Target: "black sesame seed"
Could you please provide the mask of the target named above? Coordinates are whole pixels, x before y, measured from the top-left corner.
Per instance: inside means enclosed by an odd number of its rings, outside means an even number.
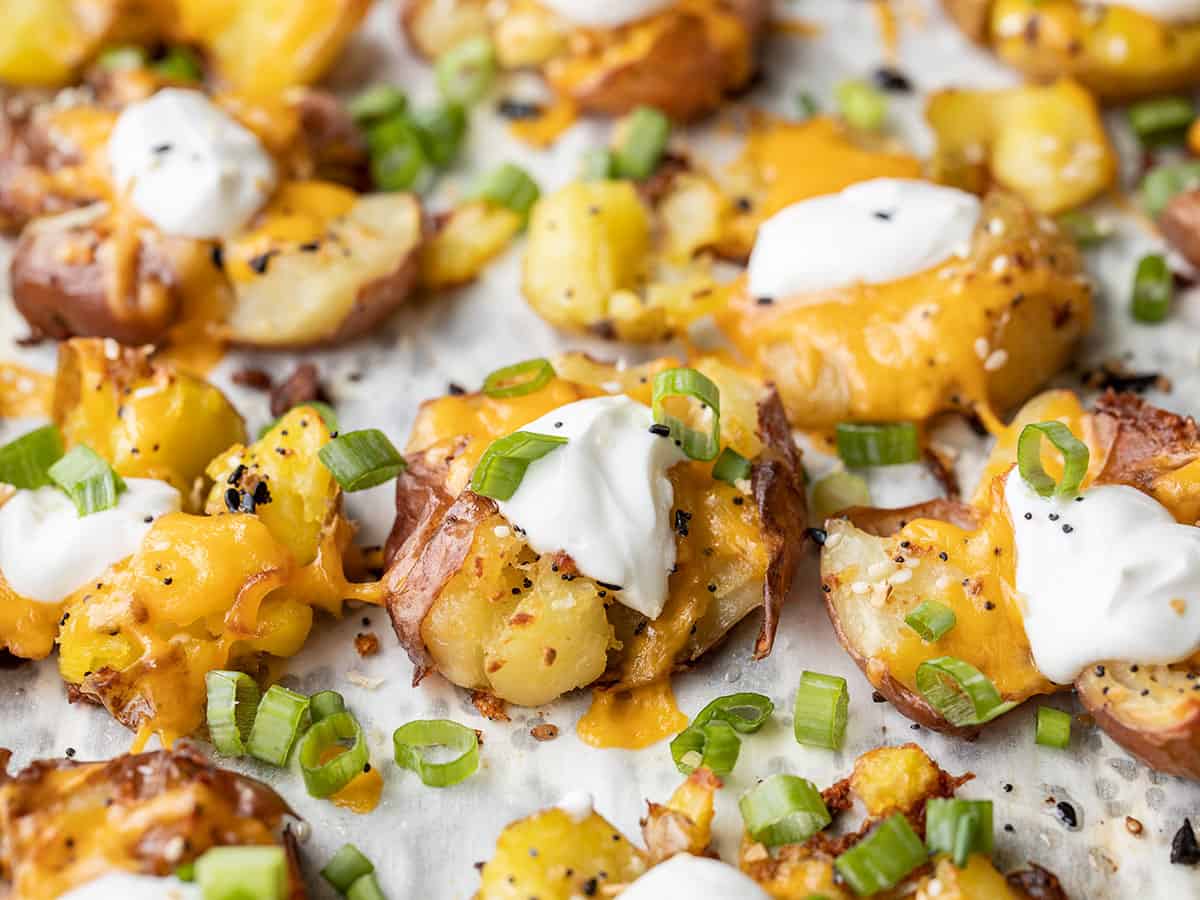
[[[943,551],[938,554],[940,560],[944,561],[948,561],[948,553]]]
[[[1069,524],[1062,524],[1062,531],[1067,534],[1073,533],[1074,528]]]
[[[236,512],[239,510],[241,494],[236,488],[230,488],[226,490],[224,497],[227,509],[231,512]]]
[[[766,306],[772,305],[774,303],[774,299],[771,297],[758,297],[756,300],[757,305]]]
[[[1010,783],[1005,783],[1002,788],[1005,793],[1011,793],[1013,790],[1013,785]]]
[[[664,437],[670,437],[670,431],[669,427],[663,424],[655,423],[649,427],[649,431],[657,436]]]
[[[689,533],[689,523],[692,518],[692,514],[683,510],[676,510],[674,518],[674,529],[680,537],[687,537]]]
[[[261,275],[266,273],[269,266],[270,258],[272,254],[268,252],[261,254],[250,259],[248,265],[255,273]]]
[[[448,386],[448,394],[451,396],[459,396],[465,394],[466,392],[465,388],[455,383],[451,382]]]
[[[210,258],[213,266],[219,271],[224,271],[224,249],[222,244],[214,244],[211,249],[210,254]]]
[[[1069,828],[1073,829],[1078,827],[1078,815],[1073,805],[1066,801],[1060,801],[1055,805],[1056,814],[1062,823]]]
[[[1032,513],[1028,512],[1027,511],[1024,515],[1025,520],[1030,520],[1033,518]]]
[[[259,481],[256,485],[253,492],[253,499],[256,505],[263,505],[271,502],[271,495],[267,481]]]
[[[1097,677],[1104,677],[1106,673],[1106,670],[1104,665],[1099,664],[1094,667],[1094,672]]]
[[[1050,513],[1048,517],[1050,521],[1056,521],[1060,518],[1058,514],[1054,513]]]
[[[889,66],[882,66],[875,70],[872,77],[877,87],[885,91],[901,93],[907,93],[913,91],[913,86],[908,77],[898,70]]]
[[[807,530],[808,535],[818,546],[822,546],[826,543],[827,537],[827,532],[823,529],[813,527]]]

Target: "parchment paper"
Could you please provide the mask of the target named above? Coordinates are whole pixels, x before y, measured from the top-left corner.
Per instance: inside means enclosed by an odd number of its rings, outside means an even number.
[[[1095,730],[1076,727],[1071,749],[1063,753],[1033,745],[1033,704],[997,723],[975,744],[946,739],[911,724],[888,705],[872,703],[872,688],[836,644],[819,598],[815,563],[810,559],[801,572],[771,659],[756,665],[749,660],[757,622],[746,622],[710,660],[675,683],[681,708],[690,715],[715,696],[735,690],[762,691],[777,703],[775,722],[743,744],[740,762],[720,796],[717,826],[721,854],[732,860],[741,826],[735,798],[759,777],[781,771],[799,773],[823,786],[847,773],[857,754],[882,743],[919,742],[949,771],[977,773],[963,794],[995,799],[999,862],[1007,866],[1034,859],[1056,872],[1074,897],[1200,897],[1200,875],[1168,863],[1170,838],[1185,816],[1200,814],[1200,786],[1152,773]],[[568,790],[590,790],[600,811],[633,836],[648,797],[662,801],[680,781],[664,744],[639,752],[589,750],[575,738],[573,726],[588,700],[578,695],[541,710],[514,710],[511,724],[488,723],[461,693],[436,676],[410,688],[411,667],[379,609],[319,621],[309,647],[289,665],[289,683],[301,690],[338,689],[369,730],[373,761],[386,775],[383,800],[376,812],[362,817],[307,797],[299,773],[246,763],[233,766],[271,782],[313,826],[305,850],[316,896],[325,896],[316,872],[342,842],[353,841],[376,862],[385,892],[392,898],[469,898],[478,883],[472,863],[489,858],[497,834],[506,823],[555,802]],[[449,382],[475,387],[497,365],[572,348],[634,361],[650,352],[561,336],[531,313],[519,295],[519,248],[467,290],[411,304],[374,339],[313,356],[331,387],[344,428],[382,427],[402,446],[419,400],[444,393]],[[1200,387],[1197,376],[1200,296],[1185,297],[1166,326],[1137,326],[1128,316],[1128,288],[1136,258],[1158,244],[1138,221],[1111,211],[1120,235],[1088,260],[1100,288],[1096,330],[1079,356],[1086,362],[1122,356],[1134,369],[1165,372],[1174,383],[1172,393],[1149,398],[1174,410],[1200,414]],[[748,101],[787,113],[801,89],[829,105],[833,84],[850,75],[867,75],[885,59],[872,3],[849,0],[779,0],[779,14],[822,25],[817,37],[775,36],[770,43],[765,82]],[[132,736],[95,707],[69,707],[53,660],[0,672],[0,745],[15,750],[15,765],[75,748],[79,758],[107,757],[127,750]],[[895,3],[901,24],[900,66],[920,92],[892,98],[892,127],[923,154],[932,143],[921,116],[921,92],[952,85],[1003,86],[1016,78],[952,28],[931,1]],[[486,733],[481,772],[461,786],[432,790],[391,764],[390,731],[419,717],[452,717]],[[580,124],[547,153],[534,152],[510,138],[490,109],[479,110],[461,169],[443,181],[435,209],[467,183],[467,173],[509,159],[531,168],[546,192],[570,180],[582,150],[606,138],[604,124]],[[792,739],[789,702],[803,668],[844,675],[850,681],[851,711],[845,748],[837,753],[800,747]],[[395,78],[417,97],[433,97],[428,72],[399,45],[391,5],[380,2],[334,78],[345,90],[381,77]],[[250,363],[285,376],[299,357],[236,352],[214,375],[247,417],[252,432],[268,418],[265,396],[231,385],[228,374]],[[51,372],[53,347],[19,348],[24,326],[6,296],[0,299],[0,355]],[[364,544],[381,541],[391,521],[391,486],[350,497]],[[930,480],[910,471],[898,484],[874,479],[875,500],[900,504],[928,496]],[[959,467],[967,492],[985,444],[962,425],[943,432],[965,449]],[[353,651],[353,636],[367,629],[381,637],[383,652],[364,661]],[[1068,831],[1047,798],[1072,802],[1080,825]],[[560,738],[539,745],[528,730],[542,721],[560,726]],[[35,423],[0,421],[0,439],[8,439]],[[1125,816],[1140,819],[1145,831],[1137,838],[1126,829]],[[1049,702],[1077,710],[1066,696]]]

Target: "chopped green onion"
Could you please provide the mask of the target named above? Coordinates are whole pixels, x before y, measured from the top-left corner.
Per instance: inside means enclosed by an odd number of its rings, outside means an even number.
[[[469,777],[477,770],[479,762],[479,746],[478,737],[474,730],[450,720],[416,720],[400,727],[393,733],[394,757],[397,765],[415,772],[426,786],[445,787],[455,785]],[[453,759],[442,763],[429,762],[425,757],[424,751],[436,747],[445,747],[460,754]]]
[[[434,108],[415,110],[409,119],[415,128],[420,139],[427,159],[437,168],[444,168],[454,161],[460,150],[467,131],[467,117],[465,109],[457,103],[449,103]]]
[[[689,458],[704,461],[714,460],[720,449],[720,393],[716,384],[697,370],[689,368],[675,368],[659,372],[653,381],[652,409],[655,422],[666,426],[670,429],[671,435]],[[673,398],[694,401],[699,404],[701,413],[708,416],[711,423],[707,431],[698,431],[691,428],[682,420],[667,412],[668,401]]]
[[[85,445],[76,445],[47,470],[48,477],[71,498],[81,517],[115,507],[120,493],[125,490],[125,482],[106,461]]]
[[[492,372],[485,378],[482,388],[484,394],[493,398],[508,398],[524,396],[536,392],[548,384],[557,375],[552,365],[546,358],[536,358],[498,369]]]
[[[327,403],[320,401],[307,401],[298,405],[313,409],[320,417],[330,432],[335,433],[340,430],[338,417],[336,411]],[[274,428],[278,425],[282,417],[262,426],[258,434],[259,441]]]
[[[392,117],[371,128],[367,135],[372,178],[376,187],[384,191],[420,190],[428,182],[430,161],[426,155],[424,143],[413,124],[400,117]]]
[[[1057,219],[1058,226],[1073,238],[1078,245],[1085,248],[1093,247],[1102,243],[1114,235],[1114,229],[1110,221],[1099,219],[1094,215],[1078,210],[1061,214]]]
[[[752,465],[750,461],[729,447],[722,450],[713,467],[712,474],[714,479],[731,484],[750,478],[752,471]]]
[[[689,775],[698,768],[706,768],[718,775],[726,775],[733,771],[739,755],[741,742],[733,726],[726,721],[714,720],[701,723],[694,723],[674,738],[669,745],[671,754],[676,767],[682,774]]]
[[[1039,745],[1061,749],[1065,749],[1069,746],[1071,731],[1071,715],[1065,712],[1048,706],[1039,706],[1037,716],[1035,741]]]
[[[1166,320],[1174,295],[1174,278],[1163,255],[1157,254],[1145,255],[1139,262],[1134,276],[1132,303],[1132,314],[1136,320],[1145,324],[1156,324]]]
[[[724,721],[738,732],[745,734],[755,733],[763,727],[773,714],[774,705],[770,698],[762,694],[750,692],[740,692],[715,699],[705,706],[691,723],[693,727],[705,725],[711,721]]]
[[[347,111],[356,124],[363,128],[388,118],[404,114],[407,108],[407,98],[404,92],[391,84],[376,84],[357,94],[347,105]]]
[[[189,861],[180,865],[175,869],[174,876],[181,881],[190,883],[195,881],[195,861]]]
[[[1090,455],[1087,445],[1078,439],[1065,424],[1055,421],[1027,424],[1018,437],[1017,453],[1019,473],[1028,486],[1042,497],[1075,495],[1088,471]],[[1063,473],[1061,481],[1057,483],[1043,468],[1041,458],[1041,441],[1044,436],[1063,455]]]
[[[608,148],[593,148],[584,154],[582,164],[581,178],[586,181],[602,181],[616,178],[616,160],[614,154]]]
[[[983,724],[1012,709],[1016,703],[1003,701],[995,685],[979,670],[962,660],[948,655],[921,662],[916,671],[916,683],[918,690],[927,702],[952,725],[963,727]]]
[[[294,745],[308,717],[309,698],[278,685],[272,685],[261,698],[247,743],[248,752],[252,757],[278,767],[286,766]]]
[[[798,120],[802,121],[810,119],[820,113],[820,106],[818,102],[812,94],[807,92],[800,92],[795,99],[796,112]]]
[[[506,163],[482,177],[476,187],[475,196],[512,210],[523,217],[527,216],[540,195],[540,189],[537,183],[521,168],[511,163]]]
[[[482,35],[462,41],[437,60],[435,68],[438,88],[445,101],[469,106],[480,100],[489,90],[496,73],[496,60],[494,47],[490,39]]]
[[[369,752],[363,730],[353,715],[346,711],[334,713],[314,722],[301,741],[299,749],[300,766],[309,795],[320,798],[327,797],[340,791],[364,771],[369,762]],[[321,762],[325,752],[348,741],[351,745],[326,762]]]
[[[937,641],[954,627],[956,623],[956,617],[954,611],[946,605],[934,600],[926,600],[905,617],[905,622],[927,642]]]
[[[770,847],[803,842],[829,825],[832,819],[819,791],[811,781],[795,775],[778,774],[769,777],[744,794],[739,801],[739,807],[747,831],[755,841]]]
[[[169,49],[163,57],[154,62],[152,68],[160,76],[170,80],[184,82],[199,82],[203,76],[203,68],[200,60],[194,52],[187,47],[177,46]]]
[[[1176,195],[1200,187],[1200,160],[1186,160],[1159,165],[1149,171],[1143,179],[1140,188],[1144,205],[1151,216],[1157,217]]]
[[[1189,98],[1178,96],[1167,96],[1154,98],[1136,103],[1129,107],[1127,114],[1130,126],[1141,143],[1145,146],[1154,146],[1174,142],[1183,136],[1196,115],[1195,106]]]
[[[346,894],[355,881],[374,872],[374,867],[370,860],[365,856],[352,844],[347,843],[340,848],[319,874],[340,894]]]
[[[958,868],[965,866],[971,853],[991,854],[994,841],[993,816],[993,803],[987,800],[969,800],[954,798],[932,798],[926,801],[926,844],[931,852],[950,854]]]
[[[563,437],[519,431],[495,441],[488,447],[476,467],[472,476],[471,489],[477,494],[499,500],[508,500],[514,495],[531,463],[567,443],[567,439]]]
[[[812,509],[814,520],[820,522],[848,508],[870,505],[871,500],[867,482],[862,477],[843,470],[830,474],[813,484]]]
[[[34,489],[53,484],[48,471],[64,455],[63,442],[57,426],[47,425],[31,431],[0,447],[0,482],[22,489]]]
[[[854,128],[865,131],[877,131],[883,127],[888,113],[888,101],[884,94],[862,80],[844,80],[835,87],[835,100],[844,119]]]
[[[374,872],[359,877],[351,886],[346,894],[348,900],[386,900]]]
[[[896,813],[881,823],[863,840],[835,860],[835,869],[859,896],[867,896],[892,888],[927,859],[926,847],[903,814]]]
[[[203,900],[282,900],[288,894],[289,872],[285,851],[281,846],[214,846],[195,860],[195,878],[202,891]]]
[[[344,698],[340,693],[330,690],[323,690],[311,696],[309,709],[311,720],[314,723],[346,710]]]
[[[625,123],[623,139],[614,152],[616,175],[621,178],[640,180],[647,178],[655,172],[665,153],[671,129],[670,120],[660,110],[643,105],[633,111]]]
[[[212,670],[207,673],[205,678],[207,698],[207,721],[211,740],[220,756],[239,757],[246,753],[246,745],[254,720],[261,693],[256,682],[246,673],[236,671]]]
[[[840,748],[843,741],[848,715],[848,690],[845,678],[805,670],[802,674],[794,702],[794,737],[799,744],[835,750]]]
[[[836,444],[838,455],[847,466],[857,468],[903,464],[919,461],[921,455],[919,439],[916,427],[912,422],[895,423],[839,423],[836,428]]]
[[[370,488],[394,479],[406,466],[405,461],[388,438],[379,429],[366,429],[343,434],[321,447],[318,453],[320,459],[345,491],[354,492]]]
[[[128,45],[112,47],[102,52],[97,60],[99,67],[107,71],[123,71],[143,68],[147,62],[146,52],[142,47]]]

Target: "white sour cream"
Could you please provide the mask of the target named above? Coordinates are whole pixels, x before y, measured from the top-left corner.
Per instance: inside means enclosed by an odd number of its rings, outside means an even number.
[[[116,872],[101,877],[71,890],[60,896],[59,900],[199,900],[203,895],[201,888],[193,883],[185,883],[174,877],[160,877],[122,872]]]
[[[18,595],[37,601],[55,604],[104,573],[112,565],[135,553],[155,518],[181,509],[181,495],[173,486],[159,480],[128,478],[116,507],[81,517],[67,494],[54,487],[19,491],[0,508],[0,573]]]
[[[275,164],[255,135],[198,91],[167,88],[140,102],[130,104],[119,116],[108,143],[108,155],[113,179],[119,189],[129,192],[134,207],[167,235],[199,239],[219,238],[238,231],[263,205],[274,190],[277,177]]]
[[[1028,487],[1015,467],[1006,480],[1005,496],[1016,539],[1016,586],[1024,606],[1024,624],[1037,668],[1053,682],[1069,684],[1088,666],[1107,660],[1164,665],[1184,659],[1200,649],[1200,528],[1177,523],[1163,505],[1130,486],[1101,484],[1086,491],[1081,500],[1040,497]]]
[[[590,818],[594,810],[594,797],[589,793],[577,791],[566,793],[556,806],[566,813],[574,823],[579,824]]]
[[[620,894],[621,900],[732,900],[770,900],[769,895],[750,878],[737,869],[718,860],[693,856],[688,854],[679,854],[652,868]]]
[[[1158,21],[1172,23],[1185,23],[1200,20],[1200,0],[1093,0],[1101,5],[1108,6],[1118,5],[1137,10]]]
[[[542,4],[569,22],[579,26],[597,28],[613,28],[628,24],[651,16],[673,5],[676,0],[541,0]]]
[[[530,546],[539,553],[567,552],[583,575],[619,587],[614,599],[652,619],[659,617],[667,600],[668,578],[676,559],[675,537],[670,518],[674,492],[667,471],[686,457],[671,439],[650,433],[653,418],[650,408],[622,395],[586,399],[562,407],[523,427],[523,431],[566,437],[568,442],[531,464],[513,497],[498,504],[508,521],[523,530]]]
[[[748,266],[748,286],[752,296],[783,299],[800,294],[833,289],[861,282],[876,284],[894,281],[930,269],[957,254],[965,254],[980,216],[980,202],[973,194],[919,180],[879,178],[855,184],[838,193],[812,198],[785,208],[761,225]]]

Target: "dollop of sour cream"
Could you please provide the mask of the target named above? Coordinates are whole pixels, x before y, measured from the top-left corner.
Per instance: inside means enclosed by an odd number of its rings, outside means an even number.
[[[1080,496],[1084,499],[1039,497],[1013,468],[1005,483],[1005,497],[1015,534],[1017,590],[1024,605],[1024,624],[1037,668],[1051,681],[1071,684],[1085,667],[1108,660],[1162,665],[1184,659],[1200,649],[1200,528],[1177,523],[1165,507],[1136,489],[1122,485],[1095,485]]]
[[[589,792],[573,791],[564,795],[557,805],[559,809],[563,810],[574,823],[579,824],[590,818],[594,810],[594,798]]]
[[[573,24],[585,27],[600,28],[613,28],[632,23],[653,15],[673,5],[676,0],[598,0],[542,0],[543,4],[564,19]]]
[[[625,396],[607,396],[578,401],[559,408],[523,427],[523,431],[565,437],[568,442],[530,464],[514,496],[498,504],[503,515],[523,531],[530,546],[540,554],[567,552],[583,575],[620,588],[614,595],[619,602],[653,619],[660,615],[667,601],[668,577],[677,557],[670,519],[674,490],[666,473],[686,457],[671,439],[649,431],[654,422],[650,408]]]
[[[128,105],[120,115],[109,139],[107,150],[112,176],[119,189],[128,192],[136,209],[167,235],[198,239],[219,238],[236,232],[260,209],[273,192],[277,178],[276,165],[254,134],[198,91],[166,87],[147,99]]]
[[[71,499],[55,486],[19,491],[0,508],[0,572],[15,593],[38,602],[57,603],[105,572],[108,567],[135,553],[155,519],[181,509],[181,493],[166,482],[150,479],[128,478],[115,507],[80,517]]]
[[[1119,5],[1137,10],[1158,21],[1170,23],[1185,23],[1200,20],[1200,0],[1095,0],[1103,6]]]
[[[750,878],[737,869],[718,860],[683,854],[679,854],[650,869],[620,894],[622,900],[715,900],[769,900],[769,895]]]
[[[933,268],[954,255],[965,255],[980,216],[980,200],[967,192],[918,180],[880,178],[854,184],[838,193],[816,197],[789,206],[767,220],[760,228],[748,266],[748,286],[752,297],[784,299],[801,294],[838,288],[860,282],[874,284],[890,282]]]
[[[186,883],[174,877],[160,877],[122,872],[114,872],[79,886],[60,896],[59,900],[199,900],[203,895],[201,888],[193,883]]]

